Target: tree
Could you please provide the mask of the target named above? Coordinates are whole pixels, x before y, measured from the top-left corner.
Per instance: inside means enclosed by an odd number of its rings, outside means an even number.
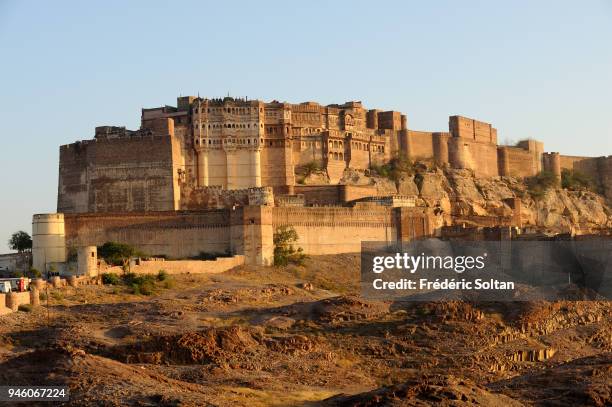
[[[289,226],[282,226],[277,229],[273,236],[274,250],[274,265],[279,266],[285,266],[291,263],[298,265],[302,265],[306,257],[301,247],[294,249],[294,244],[298,242],[299,237],[295,229]]]
[[[107,242],[97,248],[98,256],[103,258],[109,264],[117,266],[122,266],[126,271],[129,267],[129,260],[138,254],[135,248],[127,244],[115,242]]]
[[[15,250],[21,253],[31,251],[32,247],[32,240],[29,234],[23,231],[14,232],[9,241],[9,245],[10,249]]]

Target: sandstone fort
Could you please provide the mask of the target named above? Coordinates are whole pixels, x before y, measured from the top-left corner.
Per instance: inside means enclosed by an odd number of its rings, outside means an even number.
[[[495,213],[459,213],[434,202],[420,200],[421,191],[417,187],[383,190],[371,182],[351,182],[351,178],[367,177],[371,169],[401,157],[413,162],[421,161],[437,168],[468,171],[475,179],[525,178],[547,170],[560,177],[562,169],[578,170],[589,176],[609,200],[612,195],[612,157],[579,157],[544,151],[543,143],[529,138],[513,146],[499,145],[497,130],[489,123],[461,116],[450,116],[447,131],[413,131],[405,114],[366,108],[359,101],[323,106],[314,102],[295,104],[233,98],[214,99],[186,96],[177,99],[177,106],[142,109],[140,129],[110,126],[96,127],[94,138],[60,147],[58,213],[34,216],[34,263],[43,270],[50,263],[64,263],[66,247],[92,248],[110,239],[132,243],[147,253],[182,258],[204,252],[241,254],[249,264],[270,264],[273,232],[280,226],[290,225],[298,231],[301,245],[308,254],[358,252],[361,240],[400,241],[437,233],[441,226],[470,222],[486,226],[524,227],[520,198],[506,194]]]

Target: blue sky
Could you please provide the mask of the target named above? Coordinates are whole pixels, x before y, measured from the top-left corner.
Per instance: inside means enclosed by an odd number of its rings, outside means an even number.
[[[227,95],[295,102],[314,100],[324,104],[360,99],[366,107],[399,110],[407,114],[409,127],[418,130],[446,130],[449,115],[461,114],[493,123],[498,129],[500,142],[530,137],[544,141],[546,150],[578,155],[612,155],[612,1],[396,1],[316,1],[304,2],[276,1],[114,2],[14,1],[0,0],[0,115],[1,122],[0,221],[0,253],[6,249],[5,241],[15,229],[31,230],[31,214],[55,211],[59,145],[93,137],[93,127],[105,124],[139,127],[140,108],[175,103],[176,95],[198,94],[211,97]]]

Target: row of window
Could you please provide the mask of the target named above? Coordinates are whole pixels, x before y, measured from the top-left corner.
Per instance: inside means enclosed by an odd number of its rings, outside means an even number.
[[[251,145],[249,144],[258,145],[258,138],[249,139],[251,138],[243,139],[244,138],[237,139],[231,138],[227,138],[227,139],[208,139],[208,142],[206,142],[206,139],[196,139],[196,144],[201,145],[206,145],[204,144],[213,145],[223,144],[223,141],[225,140],[225,144],[234,144]],[[263,138],[259,140],[263,145]]]
[[[281,134],[282,130],[282,128],[276,127],[267,127],[266,129],[266,133],[269,134]],[[287,134],[289,131],[289,127],[286,128]]]
[[[359,142],[352,142],[351,145],[353,149],[358,150],[364,151],[368,151],[368,144]],[[302,141],[301,146],[305,148],[319,148],[321,147],[319,142],[309,141]],[[343,148],[343,141],[329,141],[329,148]],[[371,147],[373,152],[384,153],[384,146],[372,145]]]
[[[251,128],[251,124],[251,123],[246,124],[238,123],[239,124],[231,123],[224,123],[222,124],[218,123],[215,123],[211,124],[204,124],[201,129],[206,129],[206,128],[210,129],[223,128]],[[196,123],[195,122],[193,126],[195,130],[196,129],[198,128],[198,124]],[[252,127],[255,128],[257,127],[257,123],[252,123]],[[261,128],[263,128],[263,124],[260,124]]]
[[[226,139],[208,139],[208,141],[205,139],[196,139],[195,142],[198,145],[213,145],[228,144],[251,145],[264,144],[264,139],[262,138],[258,140],[257,138],[249,139],[251,138],[228,138]],[[268,140],[268,146],[273,147],[282,147],[285,145],[284,140]]]
[[[248,114],[257,113],[257,108],[234,108],[236,107],[228,108],[207,108],[206,111],[208,113],[221,113],[242,114]],[[193,114],[204,113],[204,108],[198,109],[196,106],[193,110]],[[259,113],[263,112],[263,108],[259,108]]]

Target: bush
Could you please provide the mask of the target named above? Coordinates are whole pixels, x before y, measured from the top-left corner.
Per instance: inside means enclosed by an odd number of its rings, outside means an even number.
[[[31,312],[32,310],[32,305],[30,304],[22,304],[18,306],[18,310],[20,311],[27,312]]]
[[[157,280],[160,281],[164,281],[168,279],[169,277],[168,273],[164,270],[162,269],[161,271],[160,269],[157,275]]]
[[[533,198],[537,200],[542,198],[545,194],[547,190],[554,187],[558,183],[558,179],[553,172],[547,171],[542,171],[535,176],[526,179],[526,183],[528,191]]]
[[[154,284],[152,281],[146,280],[141,280],[143,281],[136,282],[131,285],[132,289],[132,293],[138,295],[144,295],[148,296],[153,294],[154,290]]]
[[[307,256],[303,253],[303,249],[298,247],[296,250],[293,245],[298,241],[299,237],[297,233],[293,227],[286,226],[282,226],[273,234],[274,252],[274,266],[285,266],[290,263],[298,265],[302,265]]]
[[[411,175],[415,173],[415,168],[413,163],[403,156],[396,156],[387,163],[380,165],[373,164],[370,166],[370,170],[374,171],[380,176],[391,180],[397,183],[401,179],[403,175]]]
[[[45,292],[41,292],[40,291],[39,296],[40,301],[46,301],[47,299],[47,294]]]
[[[586,189],[593,190],[595,184],[591,178],[585,174],[577,170],[563,169],[561,173],[561,186],[566,189],[576,190],[579,189]]]
[[[132,293],[139,295],[149,295],[153,294],[155,286],[155,276],[151,275],[137,275],[133,273],[128,273],[123,276],[124,283],[132,288]]]
[[[102,280],[103,284],[113,285],[117,285],[121,284],[121,280],[117,274],[113,273],[106,273],[102,274]]]

